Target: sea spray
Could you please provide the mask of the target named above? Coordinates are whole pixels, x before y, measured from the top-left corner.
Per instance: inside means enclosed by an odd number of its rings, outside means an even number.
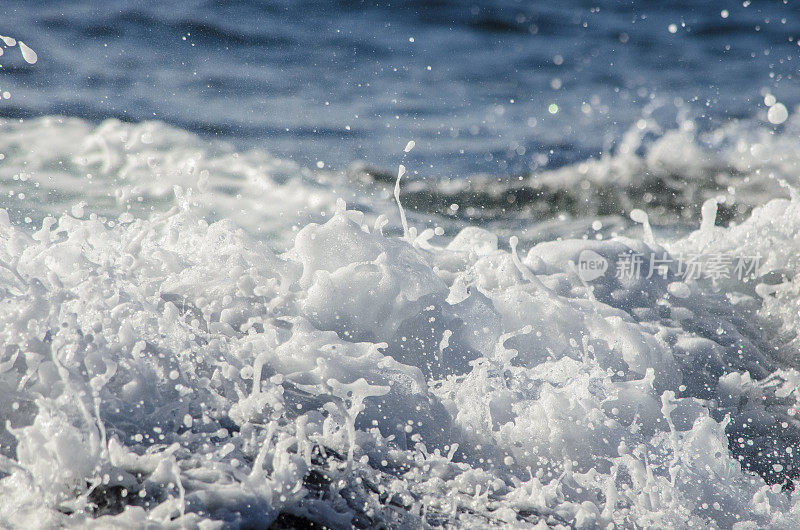
[[[98,180],[105,166],[148,191],[131,192],[131,211],[99,215],[90,199],[81,217],[68,214],[40,220],[34,230],[0,213],[0,330],[3,340],[0,387],[10,428],[2,430],[2,524],[109,525],[221,524],[265,526],[294,516],[336,528],[377,525],[590,525],[644,526],[719,525],[796,526],[796,501],[788,489],[799,465],[793,448],[798,413],[795,345],[797,283],[787,272],[796,265],[799,210],[795,198],[767,202],[739,225],[707,229],[645,241],[630,237],[556,240],[535,244],[522,256],[517,239],[504,251],[494,228],[422,229],[419,237],[406,239],[377,206],[358,213],[320,184],[282,173],[288,166],[256,152],[236,158],[223,148],[197,159],[198,140],[159,124],[105,124],[110,153],[132,145],[125,163],[93,143],[73,162],[80,179],[89,167]],[[616,278],[618,259],[654,253],[676,257],[683,253],[764,255],[753,277],[685,281],[675,266],[651,277]],[[299,225],[284,248],[258,240],[258,229],[243,230],[234,214],[214,222],[211,207],[227,213],[252,203],[244,192],[238,205],[213,189],[224,183],[269,194],[286,217],[273,226]],[[574,266],[587,249],[608,262],[608,270],[589,281],[575,274]],[[277,199],[297,197],[291,187],[327,211],[310,222]],[[135,209],[137,192],[161,205],[152,212]],[[206,193],[187,193],[209,169]],[[56,126],[87,134],[88,125],[68,121]],[[422,223],[409,212],[404,235]],[[249,181],[236,181],[227,165],[247,173]],[[762,299],[755,290],[767,280],[775,282]],[[146,133],[154,143],[140,144],[135,137]]]

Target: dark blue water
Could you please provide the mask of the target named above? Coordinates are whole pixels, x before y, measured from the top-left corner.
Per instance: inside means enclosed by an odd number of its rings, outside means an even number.
[[[156,119],[245,147],[257,146],[305,164],[342,168],[359,159],[381,167],[392,167],[409,138],[417,142],[410,161],[423,176],[462,176],[478,172],[505,175],[561,165],[612,149],[625,130],[643,116],[655,116],[666,129],[691,118],[703,129],[730,119],[764,119],[764,93],[772,93],[791,110],[799,103],[800,7],[782,1],[734,2],[700,1],[669,2],[565,1],[551,2],[488,1],[322,2],[295,0],[225,2],[200,0],[167,4],[161,1],[51,1],[5,0],[0,8],[0,33],[22,39],[39,53],[36,65],[24,64],[17,49],[8,49],[0,59],[0,89],[11,91],[12,98],[0,101],[0,116],[15,117],[61,114],[99,120],[110,117],[134,121]]]

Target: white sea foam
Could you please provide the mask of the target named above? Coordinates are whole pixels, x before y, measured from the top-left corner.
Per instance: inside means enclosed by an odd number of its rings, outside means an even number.
[[[453,237],[409,229],[402,237],[382,233],[392,196],[361,197],[360,212],[335,203],[342,184],[256,151],[241,154],[158,123],[130,125],[111,120],[94,129],[83,121],[51,118],[3,125],[1,183],[11,195],[0,217],[0,396],[5,427],[0,433],[0,526],[267,526],[280,516],[314,520],[335,528],[386,525],[528,526],[537,522],[570,527],[798,527],[800,507],[793,492],[780,489],[798,463],[797,327],[800,198],[767,202],[737,227],[715,227],[708,202],[701,229],[685,236],[552,241],[509,252],[498,247],[498,235],[478,227],[466,227]],[[619,278],[613,274],[619,256],[654,252],[764,255],[756,280],[684,280],[673,267],[662,276]],[[589,282],[574,267],[587,252],[611,266]],[[21,209],[38,199],[41,208],[35,228],[24,224]]]

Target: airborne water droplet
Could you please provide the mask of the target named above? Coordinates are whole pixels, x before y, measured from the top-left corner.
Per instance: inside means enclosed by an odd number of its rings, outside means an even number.
[[[776,125],[781,124],[787,120],[788,116],[788,111],[786,107],[781,103],[776,103],[770,107],[767,116],[769,122]]]
[[[24,60],[30,64],[34,64],[38,61],[38,57],[35,51],[29,47],[23,42],[19,40],[19,46],[23,56]]]

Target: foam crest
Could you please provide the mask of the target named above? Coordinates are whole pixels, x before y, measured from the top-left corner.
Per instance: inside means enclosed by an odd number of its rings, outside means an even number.
[[[447,245],[418,245],[371,229],[341,201],[329,221],[300,229],[290,250],[279,255],[228,220],[208,223],[185,193],[179,191],[179,205],[161,214],[111,223],[68,215],[46,219],[33,235],[0,216],[2,372],[0,386],[8,428],[2,432],[3,499],[0,520],[45,524],[196,524],[209,520],[239,525],[269,525],[278,518],[298,517],[340,527],[358,524],[506,524],[631,525],[731,524],[794,525],[797,509],[793,494],[782,490],[799,467],[791,447],[800,408],[791,389],[800,376],[790,368],[779,369],[771,345],[752,320],[778,321],[788,330],[798,325],[772,301],[719,296],[711,283],[698,282],[673,297],[676,271],[628,284],[611,274],[592,280],[591,295],[574,267],[586,249],[608,259],[627,252],[666,251],[657,245],[630,239],[599,241],[565,240],[536,245],[520,260],[515,240],[511,252],[498,249],[496,236],[476,228],[466,229]],[[797,203],[783,200],[765,206],[740,226],[722,229],[705,249],[761,250],[770,237],[796,247]],[[789,248],[766,261],[761,274],[788,266],[795,254]],[[673,253],[707,235],[704,229],[670,245]],[[776,292],[785,301],[798,296],[792,282]]]

